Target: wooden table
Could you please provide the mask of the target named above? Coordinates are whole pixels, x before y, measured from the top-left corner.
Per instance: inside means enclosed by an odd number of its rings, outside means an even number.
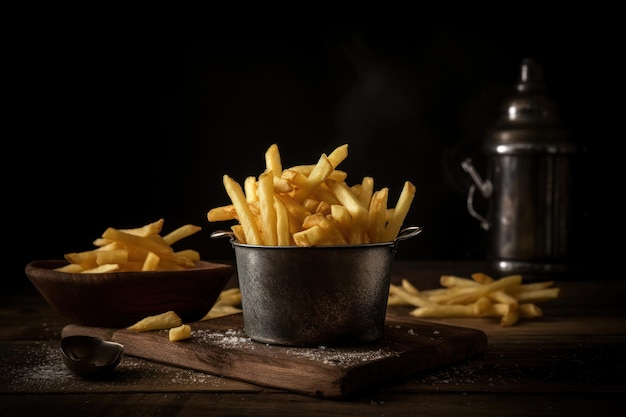
[[[42,415],[163,416],[172,415],[259,416],[263,415],[412,416],[476,416],[581,415],[622,416],[626,410],[624,402],[626,361],[626,279],[618,276],[609,277],[588,275],[583,281],[574,272],[534,276],[530,280],[554,280],[561,291],[560,298],[542,304],[544,318],[523,321],[512,327],[501,327],[496,318],[434,319],[429,321],[479,329],[488,335],[488,348],[484,354],[459,362],[394,381],[341,400],[329,400],[261,386],[127,356],[110,377],[99,380],[83,380],[73,375],[62,363],[58,350],[61,331],[69,323],[48,306],[44,299],[32,288],[0,296],[0,415],[5,416]],[[420,289],[437,288],[440,274],[453,274],[463,276],[480,271],[500,276],[481,263],[461,262],[421,262],[395,261],[393,280],[395,284],[405,277]],[[390,307],[394,314],[408,314],[410,307]]]

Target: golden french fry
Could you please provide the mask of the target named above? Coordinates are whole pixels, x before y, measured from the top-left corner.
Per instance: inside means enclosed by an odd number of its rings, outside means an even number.
[[[305,247],[309,247],[314,245],[323,238],[325,234],[323,229],[318,225],[312,227],[293,234],[293,238],[297,246]]]
[[[388,297],[387,307],[388,306],[402,306],[407,305],[405,301],[399,297],[395,295],[390,293]]]
[[[143,266],[145,262],[130,261],[124,263],[116,264],[119,266],[118,271],[125,271],[123,272],[132,271],[142,271]],[[160,263],[157,267],[157,270],[162,269]],[[177,265],[175,269],[181,269],[183,268]]]
[[[237,306],[241,306],[241,293],[239,288],[233,287],[234,288],[225,289],[221,292],[217,299],[216,304],[220,305],[223,304]]]
[[[292,191],[293,190],[293,186],[286,179],[279,177],[273,176],[273,186],[275,191],[279,193],[288,193]]]
[[[520,318],[519,311],[516,309],[510,309],[507,313],[501,316],[500,325],[504,327],[511,326],[518,322]]]
[[[405,182],[392,216],[389,220],[385,228],[383,235],[383,242],[392,241],[396,238],[408,213],[416,192],[415,186],[411,182],[407,181]]]
[[[481,284],[488,284],[494,281],[494,278],[486,274],[481,272],[479,272],[471,274],[471,278],[475,281]]]
[[[235,236],[236,240],[240,243],[246,244],[247,243],[246,238],[242,224],[239,224],[231,226],[231,230]]]
[[[416,295],[420,295],[420,291],[412,284],[406,279],[402,279],[401,284],[402,287],[407,293]]]
[[[498,290],[490,293],[488,295],[490,299],[496,302],[508,305],[512,308],[517,309],[519,304],[519,300],[502,290]]]
[[[115,250],[101,251],[97,251],[96,258],[96,262],[98,265],[111,264],[119,264],[124,263],[128,261],[128,251],[124,249],[113,249]]]
[[[293,186],[298,187],[302,187],[306,182],[308,174],[305,175],[304,173],[295,169],[288,169],[282,171],[281,178],[289,183]]]
[[[200,320],[202,321],[234,314],[241,313],[243,310],[240,308],[229,305],[216,305]]]
[[[282,165],[281,158],[278,146],[274,143],[274,144],[270,145],[266,151],[265,155],[266,167],[267,170],[272,172],[275,177],[281,177],[282,173]]]
[[[516,294],[522,292],[532,291],[544,289],[554,286],[554,281],[544,281],[542,282],[536,282],[525,284],[521,284],[507,289],[507,293],[508,292],[512,294]]]
[[[541,302],[553,299],[558,298],[560,290],[557,286],[553,288],[548,288],[529,291],[524,291],[515,293],[515,296],[520,302],[531,303]]]
[[[140,332],[154,330],[162,330],[180,326],[183,324],[181,318],[173,311],[169,311],[156,315],[148,316],[132,325],[126,328],[128,329]]]
[[[297,223],[301,224],[305,218],[312,214],[312,213],[290,196],[285,194],[280,194],[275,196],[284,204],[288,211],[290,215],[295,219]]]
[[[317,165],[313,164],[311,165],[305,165],[293,166],[287,169],[288,170],[283,170],[283,174],[287,171],[295,171],[299,173],[304,175],[304,177],[308,177]],[[347,172],[335,169],[334,169],[329,176],[328,179],[333,180],[340,182],[344,182],[347,177]]]
[[[112,242],[106,239],[100,237],[98,238],[97,238],[91,243],[99,249],[100,248],[105,248],[110,245],[116,245],[116,242]]]
[[[302,202],[312,194],[328,177],[333,172],[334,168],[331,162],[325,154],[322,154],[317,164],[311,173],[307,178],[304,184],[295,190],[292,197],[298,202]]]
[[[201,320],[206,320],[223,316],[240,313],[242,312],[241,305],[241,293],[239,288],[235,287],[234,288],[226,289],[221,292],[216,302],[210,310]]]
[[[485,301],[485,298],[481,298],[471,304],[464,304],[444,305],[436,304],[415,308],[417,309],[411,311],[409,314],[415,317],[481,317],[488,307],[489,303]]]
[[[388,188],[386,187],[373,193],[370,202],[368,214],[369,231],[369,235],[371,242],[382,242],[384,230],[387,222],[387,212]]]
[[[331,205],[325,201],[320,201],[314,212],[317,214],[321,214],[325,216],[333,215],[331,215]]]
[[[335,196],[346,208],[356,223],[366,227],[368,226],[368,210],[363,206],[359,200],[345,184],[331,180],[330,180],[326,183]]]
[[[58,271],[70,273],[79,273],[83,271],[84,267],[79,264],[76,264],[70,263],[62,267],[57,268],[56,270]]]
[[[168,337],[169,341],[178,341],[187,339],[191,338],[191,327],[187,324],[182,324],[182,325],[175,327],[169,329],[168,333]]]
[[[330,190],[325,181],[316,189],[312,195],[312,197],[320,201],[326,202],[331,205],[340,205],[341,203]],[[330,176],[328,180],[331,180]]]
[[[158,266],[160,259],[154,252],[149,252],[147,256],[146,257],[141,269],[143,271],[147,271],[156,270]]]
[[[112,272],[120,270],[120,268],[119,264],[104,264],[93,268],[88,269],[84,269],[84,270],[80,272],[84,274],[90,273],[88,274],[96,274],[101,273]]]
[[[334,149],[328,156],[328,159],[331,163],[334,169],[342,162],[347,158],[348,154],[348,144],[343,144]]]
[[[307,198],[302,202],[302,206],[308,211],[312,213],[316,212],[319,205],[320,201],[312,198]]]
[[[322,214],[315,213],[307,217],[303,223],[304,229],[309,229],[315,226],[318,226],[322,228],[324,232],[324,237],[318,243],[325,245],[346,245],[347,241],[342,234],[340,228],[334,220],[330,220]]]
[[[440,278],[440,282],[441,286],[446,287],[478,287],[481,285],[480,283],[467,278],[460,277],[451,275],[442,275]]]
[[[207,218],[209,222],[225,221],[232,220],[236,220],[236,210],[234,209],[234,205],[230,204],[225,206],[217,207],[209,210],[207,214]]]
[[[160,219],[152,223],[147,224],[141,227],[128,229],[119,229],[123,232],[139,236],[146,237],[152,235],[156,235],[161,233],[163,224],[164,224],[164,219]]]
[[[249,203],[253,203],[258,200],[257,191],[257,178],[253,176],[247,176],[244,181],[243,191],[245,196],[246,201]]]
[[[274,205],[276,213],[276,222],[277,244],[280,246],[289,246],[292,244],[291,237],[291,232],[289,211],[283,202],[280,199],[276,198],[274,200]]]
[[[476,288],[469,286],[458,286],[448,288],[442,291],[438,290],[431,290],[423,291],[424,295],[428,295],[429,299],[436,303],[443,304],[449,304],[451,300],[453,300],[458,297],[469,293],[473,293],[476,289]]]
[[[241,187],[237,182],[227,175],[223,175],[223,180],[224,186],[235,207],[248,244],[260,245],[263,243],[261,235],[255,220],[250,210],[248,203]]]
[[[390,293],[396,296],[400,299],[407,303],[416,307],[435,306],[438,304],[434,303],[423,297],[418,293],[411,293],[407,291],[402,287],[391,284],[390,287]]]
[[[191,249],[186,249],[174,253],[177,255],[175,256],[185,258],[189,260],[194,264],[197,264],[200,260],[200,254],[198,251]]]
[[[78,252],[70,253],[66,253],[64,256],[65,260],[72,264],[78,264],[83,266],[83,268],[93,268],[98,265],[96,261],[98,252],[95,250],[91,250],[89,251]]]
[[[533,303],[522,303],[518,305],[518,310],[522,318],[538,318],[543,316],[543,312],[540,307]]]
[[[276,246],[278,244],[277,229],[277,218],[274,203],[274,190],[273,175],[271,171],[267,171],[259,176],[258,183],[258,194],[260,213],[260,217],[262,226],[260,228],[262,235],[264,245]]]
[[[180,227],[163,236],[163,240],[166,244],[171,245],[202,230],[201,226],[197,226],[192,224],[188,224]]]
[[[103,238],[115,241],[120,242],[127,246],[142,248],[149,251],[152,251],[158,254],[169,252],[173,254],[173,250],[164,242],[150,237],[146,237],[130,234],[114,228],[108,227],[102,235]]]
[[[374,190],[374,178],[367,176],[362,179],[360,190],[358,197],[362,205],[367,209],[370,205],[371,200]]]

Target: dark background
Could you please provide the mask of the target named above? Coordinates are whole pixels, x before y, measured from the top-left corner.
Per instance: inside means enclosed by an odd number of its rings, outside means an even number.
[[[623,31],[610,23],[612,13],[562,11],[550,17],[534,11],[513,20],[509,12],[481,18],[418,13],[409,9],[319,17],[307,14],[241,19],[216,13],[151,16],[97,11],[46,11],[17,16],[18,28],[7,42],[5,65],[11,70],[4,82],[9,92],[4,151],[4,248],[11,270],[4,278],[9,287],[28,284],[22,270],[29,260],[63,257],[64,253],[92,249],[92,242],[108,227],[137,227],[164,217],[164,234],[188,222],[202,226],[202,232],[179,243],[177,249],[194,248],[207,260],[231,259],[234,255],[227,240],[212,240],[209,233],[229,226],[206,221],[207,210],[229,202],[221,181],[224,173],[242,182],[247,175],[259,175],[264,168],[264,152],[271,143],[278,143],[284,167],[316,162],[320,154],[348,142],[350,155],[340,168],[348,172],[350,185],[368,175],[375,178],[375,188],[390,187],[390,201],[396,200],[405,179],[416,184],[417,193],[405,225],[423,225],[425,233],[401,244],[397,258],[431,260],[483,259],[485,234],[465,208],[470,178],[460,169],[460,161],[469,155],[481,161],[480,147],[486,131],[498,117],[503,99],[515,86],[523,57],[535,57],[543,66],[549,96],[558,104],[562,122],[578,149],[575,168],[575,227],[573,253],[578,262],[591,263],[599,248],[609,250],[599,237],[612,227],[623,186],[618,182],[616,147],[623,138],[619,121],[622,76]]]

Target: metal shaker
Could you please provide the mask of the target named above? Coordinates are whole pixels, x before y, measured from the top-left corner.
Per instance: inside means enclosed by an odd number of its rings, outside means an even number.
[[[481,227],[487,231],[487,257],[498,270],[516,272],[533,272],[552,271],[568,269],[568,260],[572,222],[572,156],[576,147],[570,142],[568,132],[560,126],[558,109],[555,103],[547,97],[542,65],[534,59],[528,57],[522,61],[520,77],[512,94],[504,101],[499,119],[487,134],[483,146],[488,172],[484,181],[469,158],[461,163],[462,167],[471,177],[473,181],[467,196],[467,208],[470,214],[481,222]],[[487,213],[484,217],[474,208],[474,195],[477,189],[487,201]]]

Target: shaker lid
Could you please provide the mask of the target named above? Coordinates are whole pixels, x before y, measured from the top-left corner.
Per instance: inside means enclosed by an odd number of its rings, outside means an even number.
[[[542,65],[533,58],[526,58],[522,60],[520,76],[513,93],[508,96],[502,104],[500,117],[492,129],[488,132],[485,145],[487,150],[499,152],[498,149],[505,149],[509,152],[514,149],[523,149],[524,151],[539,150],[546,148],[555,149],[555,145],[560,143],[562,148],[570,148],[567,131],[559,126],[560,119],[557,105],[546,95],[546,84],[544,80]]]

